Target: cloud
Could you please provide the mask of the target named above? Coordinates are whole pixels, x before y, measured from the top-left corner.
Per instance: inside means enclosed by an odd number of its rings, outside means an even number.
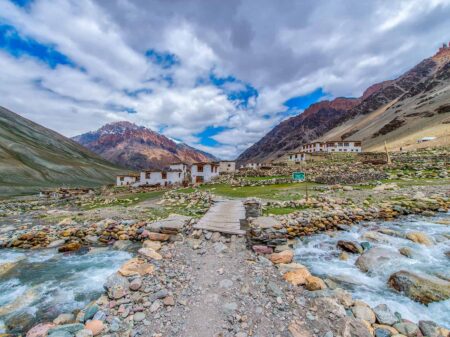
[[[92,130],[110,121],[129,120],[146,126],[221,157],[232,158],[257,141],[277,123],[295,113],[301,112],[308,104],[325,97],[358,96],[371,84],[397,76],[432,54],[442,42],[450,40],[448,23],[450,0],[349,1],[294,1],[275,2],[268,0],[208,0],[163,1],[159,0],[40,0],[20,1],[0,0],[0,26],[8,28],[0,39],[0,104],[44,125],[69,136]]]

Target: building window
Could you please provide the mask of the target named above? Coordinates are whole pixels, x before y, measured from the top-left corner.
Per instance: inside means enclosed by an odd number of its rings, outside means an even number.
[[[152,173],[148,172],[146,174],[146,179],[150,179],[151,178],[151,174]]]
[[[203,172],[203,165],[197,165],[197,172]]]
[[[167,172],[162,172],[161,175],[162,175],[162,179],[167,179]]]
[[[343,146],[348,147],[349,145],[349,143],[347,142],[343,144],[345,145]]]

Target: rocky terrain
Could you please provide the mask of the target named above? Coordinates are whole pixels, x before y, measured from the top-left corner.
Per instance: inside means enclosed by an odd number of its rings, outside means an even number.
[[[217,160],[214,156],[191,147],[183,143],[177,143],[170,139],[150,129],[127,122],[117,122],[108,124],[95,131],[73,137],[74,140],[104,158],[121,166],[136,170],[145,169],[161,169],[172,163],[181,162],[191,163],[196,162],[205,162]]]
[[[71,140],[55,132],[30,121],[0,106],[0,196],[37,192],[41,188],[65,186],[99,186],[104,184],[113,183],[115,175],[123,170],[103,159]]]
[[[242,163],[270,161],[276,159],[284,154],[297,148],[301,145],[316,140],[363,140],[364,150],[381,150],[386,140],[390,147],[398,149],[402,147],[412,149],[417,147],[417,139],[428,136],[434,136],[438,138],[433,145],[443,145],[448,144],[449,134],[447,126],[449,115],[447,107],[450,97],[450,84],[449,80],[450,60],[450,48],[442,48],[435,56],[424,60],[407,72],[396,79],[376,84],[367,89],[360,98],[337,98],[331,101],[323,101],[312,105],[299,115],[283,121],[260,140],[240,155],[238,161]],[[422,144],[426,146],[431,144]]]

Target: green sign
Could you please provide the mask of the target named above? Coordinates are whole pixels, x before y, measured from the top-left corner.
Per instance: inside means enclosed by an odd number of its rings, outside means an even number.
[[[305,179],[305,173],[303,172],[293,172],[292,175],[292,179],[296,181],[304,181]]]

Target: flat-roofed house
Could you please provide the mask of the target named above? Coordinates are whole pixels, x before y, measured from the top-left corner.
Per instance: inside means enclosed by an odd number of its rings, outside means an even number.
[[[121,175],[117,175],[116,178],[116,185],[119,186],[129,186],[139,182],[140,178],[140,175],[138,174],[125,174]]]
[[[296,151],[298,152],[292,152],[288,154],[288,162],[291,163],[297,164],[301,163],[305,163],[309,161],[318,161],[323,160],[327,157],[327,152],[316,152],[312,153],[300,151]]]
[[[180,184],[183,182],[186,173],[181,170],[166,169],[168,170],[147,170],[141,172],[140,181],[138,186],[143,185],[157,185],[164,186]]]
[[[208,182],[210,181],[215,177],[219,175],[219,164],[217,163],[204,162],[200,162],[198,163],[193,163],[191,167],[191,175],[192,183],[199,183]]]
[[[355,153],[362,152],[362,145],[361,141],[328,141],[327,140],[326,145],[327,152],[351,152]]]
[[[220,161],[219,164],[219,173],[223,173],[234,172],[236,171],[236,162],[234,161]]]

